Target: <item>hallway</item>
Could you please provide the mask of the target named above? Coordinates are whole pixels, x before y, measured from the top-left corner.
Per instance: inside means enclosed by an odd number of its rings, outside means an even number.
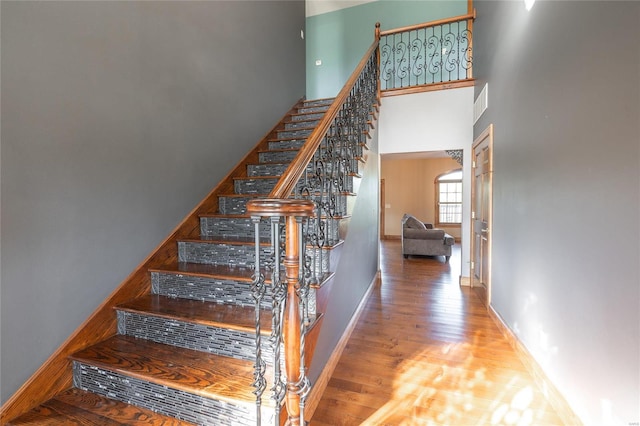
[[[399,240],[383,240],[381,244],[382,283],[376,283],[311,421],[311,426],[336,425],[478,425],[500,424],[529,425],[559,425],[561,421],[471,289],[457,285],[460,272],[460,247],[457,243],[450,264],[445,264],[443,258],[416,257],[402,258]]]

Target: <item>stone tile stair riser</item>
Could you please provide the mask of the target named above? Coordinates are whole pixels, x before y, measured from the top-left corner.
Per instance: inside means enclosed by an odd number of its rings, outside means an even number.
[[[326,272],[330,271],[330,250],[328,250],[315,247],[317,248],[307,248],[305,256],[308,258],[311,265],[311,269],[316,276],[322,276]]]
[[[324,239],[332,243],[336,243],[340,240],[339,235],[339,227],[340,219],[327,218],[322,220],[324,227],[322,230],[324,234]],[[314,218],[308,222],[308,230],[304,230],[306,234],[321,235],[321,223],[315,218]]]
[[[314,181],[321,180],[325,191],[333,191],[339,187],[341,192],[352,192],[354,187],[353,184],[353,176],[345,174],[343,174],[340,176],[333,176],[330,171],[325,169],[325,172],[329,174],[326,178],[316,178],[315,175],[309,175],[308,180]],[[302,187],[302,182],[299,183],[298,188]],[[305,177],[303,175],[303,180]]]
[[[234,182],[234,192],[237,194],[266,194],[270,193],[273,188],[276,184],[280,178],[262,178],[260,179],[236,179]]]
[[[126,403],[149,409],[156,412],[200,425],[233,426],[245,425],[252,426],[256,424],[256,411],[255,406],[234,404],[209,398],[149,382],[120,373],[75,361],[73,361],[73,382],[75,387]],[[262,416],[263,424],[268,425],[274,425],[274,409],[263,406]]]
[[[126,311],[117,311],[118,325],[118,334],[144,339],[159,343],[205,352],[237,359],[255,361],[255,331],[250,332],[210,326]],[[268,366],[273,364],[273,349],[269,343],[268,336],[263,336],[261,348],[263,356]]]
[[[258,164],[248,165],[247,170],[248,177],[267,176],[281,176],[285,172],[289,165],[288,163],[280,164],[270,164]]]
[[[217,217],[202,217],[200,220],[200,235],[204,237],[246,238],[254,235],[254,225],[251,219],[242,217],[235,218]],[[269,237],[271,232],[271,228],[269,223],[265,221],[260,221],[260,237]]]
[[[289,163],[295,158],[299,151],[295,150],[296,151],[275,151],[259,152],[259,163]]]
[[[314,119],[320,120],[324,116],[324,112],[319,112],[315,113],[311,112],[313,113],[308,113],[297,115],[295,115],[291,116],[291,120],[294,121],[301,121],[316,120]]]
[[[182,274],[151,272],[152,293],[170,297],[174,297],[249,307],[254,307],[254,302],[251,290],[251,283],[242,281],[225,280]],[[261,303],[261,308],[270,310],[272,306],[271,288],[268,284],[267,291]],[[316,313],[315,289],[311,288],[309,295],[309,310],[312,315]]]
[[[223,265],[251,267],[255,264],[255,249],[253,245],[241,245],[218,243],[206,243],[186,241],[180,241],[178,244],[179,262],[184,262],[217,265]],[[260,261],[262,265],[268,265],[273,260],[273,251],[271,246],[262,246],[260,249]]]
[[[298,138],[303,139],[309,136],[313,129],[293,129],[291,130],[281,130],[277,132],[277,137],[283,139]]]
[[[304,106],[326,106],[331,105],[334,99],[332,98],[328,98],[324,99],[306,100],[303,103]]]
[[[266,163],[264,164],[258,164],[248,165],[247,170],[248,177],[269,176],[280,176],[284,174],[290,163],[274,164],[276,163]],[[325,173],[331,173],[334,167],[331,162],[322,166]],[[310,173],[318,167],[312,160],[307,167],[307,172]],[[353,178],[353,176],[348,176],[345,165],[341,164],[339,166],[343,173],[348,178]],[[280,142],[271,142],[275,144]],[[287,150],[288,147],[282,148]]]
[[[314,106],[302,107],[298,108],[297,112],[300,113],[313,113],[320,112],[325,113],[328,109],[328,105],[322,105],[320,106]]]
[[[307,139],[301,138],[302,139],[289,140],[277,141],[273,141],[269,142],[268,147],[270,150],[293,149],[299,149],[303,146]]]
[[[320,216],[324,216],[329,217],[334,215],[339,216],[345,216],[348,214],[347,209],[347,196],[342,194],[338,194],[333,198],[329,196],[326,193],[321,195],[319,194],[313,194],[309,199],[321,205]]]
[[[314,127],[318,124],[319,120],[295,120],[297,121],[292,121],[285,124],[285,130],[288,130],[300,128],[307,128]]]
[[[235,197],[219,196],[219,213],[226,215],[235,215],[233,214],[241,215],[246,213],[246,205],[249,200],[255,197]]]
[[[251,283],[243,281],[238,281],[181,274],[153,272],[151,273],[152,293],[165,296],[221,303],[242,306],[254,306],[254,302],[251,290]],[[270,295],[267,292],[260,306],[265,309],[270,309],[272,304]]]

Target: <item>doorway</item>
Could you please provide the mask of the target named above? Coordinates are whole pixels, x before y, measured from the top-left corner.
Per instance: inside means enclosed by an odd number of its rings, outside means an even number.
[[[433,224],[434,227],[441,228],[447,233],[455,238],[457,243],[462,243],[462,226],[459,220],[444,220],[439,216],[438,183],[436,179],[443,174],[463,168],[459,161],[442,149],[441,151],[425,151],[409,153],[398,153],[381,155],[380,187],[380,215],[382,239],[400,239],[402,232],[401,222],[405,213],[411,214],[423,222]],[[470,167],[467,165],[466,177],[470,178]],[[459,193],[452,193],[452,197],[463,196]],[[463,203],[469,207],[470,198]],[[468,213],[464,218],[467,224]],[[464,201],[453,199],[446,201]],[[467,233],[466,239],[470,238]]]
[[[474,142],[472,146],[471,219],[471,285],[487,307],[491,302],[491,262],[492,206],[492,182],[493,164],[492,160],[493,146],[493,127],[491,123],[488,128],[484,130]]]
[[[385,207],[386,203],[385,186],[385,179],[381,179],[380,182],[380,239],[386,239],[385,228]]]

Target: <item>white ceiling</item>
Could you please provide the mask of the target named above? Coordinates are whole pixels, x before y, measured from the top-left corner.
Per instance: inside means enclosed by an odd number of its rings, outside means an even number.
[[[306,16],[308,17],[351,7],[371,2],[376,0],[305,0],[306,8]]]

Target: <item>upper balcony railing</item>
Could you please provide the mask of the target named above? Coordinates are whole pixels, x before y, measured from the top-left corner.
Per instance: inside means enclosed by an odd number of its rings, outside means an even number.
[[[472,30],[475,10],[469,14],[431,22],[380,32],[380,70],[381,90],[384,95],[398,94],[421,90],[430,90],[462,86],[472,81]]]

